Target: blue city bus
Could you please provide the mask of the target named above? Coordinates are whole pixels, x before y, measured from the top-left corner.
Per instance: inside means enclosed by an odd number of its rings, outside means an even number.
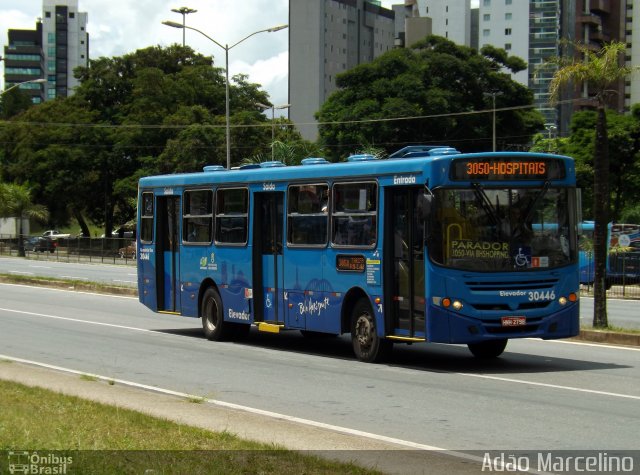
[[[322,158],[307,158],[298,167],[269,162],[228,170],[221,166],[206,166],[202,172],[148,177],[139,180],[138,232],[137,236],[139,301],[154,311],[201,319],[205,336],[212,341],[245,336],[252,325],[265,332],[297,330],[308,336],[350,334],[356,358],[370,363],[387,358],[394,343],[440,342],[466,345],[475,356],[485,358],[500,356],[510,338],[554,339],[575,336],[579,330],[579,295],[575,169],[572,158],[556,155],[508,152],[463,154],[449,147],[413,146],[380,160],[368,155],[352,155],[346,162],[331,163]]]
[[[607,245],[606,276],[607,287],[609,288],[613,285],[640,283],[640,224],[609,223],[607,227]],[[594,221],[582,221],[579,226],[579,262],[580,284],[592,285],[594,281],[593,237],[595,226]]]

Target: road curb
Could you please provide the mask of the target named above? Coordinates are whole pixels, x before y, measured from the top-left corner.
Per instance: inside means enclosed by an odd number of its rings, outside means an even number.
[[[632,346],[640,346],[640,334],[617,332],[612,332],[604,330],[586,330],[582,329],[579,335],[573,339],[599,343],[603,343]]]

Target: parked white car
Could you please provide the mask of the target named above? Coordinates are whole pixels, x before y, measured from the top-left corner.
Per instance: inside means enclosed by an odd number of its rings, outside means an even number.
[[[44,232],[43,231],[42,237],[48,238],[53,240],[58,239],[66,239],[70,237],[70,234],[63,234],[56,230],[48,230]]]

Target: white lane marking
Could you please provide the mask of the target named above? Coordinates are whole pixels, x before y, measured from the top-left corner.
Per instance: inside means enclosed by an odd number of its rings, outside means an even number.
[[[116,279],[112,279],[113,282],[131,283],[136,283],[136,281],[128,280],[122,280]]]
[[[567,386],[544,383],[494,376],[469,373],[453,373],[459,375],[483,379],[486,379],[504,382],[537,386],[570,391],[574,391],[592,394],[609,396],[629,399],[640,400],[640,396],[617,393]]]
[[[478,462],[482,462],[483,458],[438,447],[395,438],[334,425],[274,412],[213,399],[203,399],[208,403],[216,406],[243,411],[254,414],[301,424],[313,427],[331,430],[354,436],[365,437],[373,440],[382,441],[419,450],[439,451]],[[93,377],[109,383],[115,383],[167,395],[190,399],[196,397],[201,400],[201,397],[190,394],[120,379],[113,378],[48,364],[0,354],[0,359],[3,359],[68,373]]]
[[[640,396],[581,388],[570,386],[559,385],[516,379],[488,375],[459,372],[452,372],[451,374],[475,378],[534,386],[545,387],[553,389],[581,392],[589,394],[601,395],[636,400],[640,400]],[[150,333],[158,333],[166,336],[166,333],[160,331],[101,322],[90,321],[53,315],[37,313],[4,308],[0,308],[0,311],[3,311],[33,316],[73,322],[89,324],[127,330]]]
[[[33,265],[29,265],[30,268],[36,268],[47,269],[51,269],[53,268],[49,266]]]
[[[76,280],[88,280],[88,278],[87,277],[83,277],[66,275],[62,275],[59,277],[64,278]]]
[[[0,286],[6,286],[19,287],[31,289],[36,289],[44,291],[59,292],[72,292],[78,294],[97,296],[101,297],[122,299],[139,300],[137,296],[131,296],[112,294],[108,294],[102,293],[73,290],[62,289],[51,287],[36,286],[20,284],[0,283]]]
[[[580,341],[558,340],[545,340],[544,343],[555,343],[571,345],[586,346],[593,347],[614,349],[621,350],[636,351],[640,351],[640,348],[637,347],[625,346],[610,345],[602,343],[592,343]],[[533,339],[528,339],[534,341],[540,341]]]
[[[27,275],[36,275],[32,272],[20,271],[9,271],[10,274]]]
[[[135,331],[141,332],[156,333],[163,333],[158,331],[135,327],[113,324],[101,322],[90,321],[72,318],[39,313],[16,310],[12,309],[0,308],[0,311],[4,311],[9,312],[32,316],[48,318],[58,320],[89,324]]]

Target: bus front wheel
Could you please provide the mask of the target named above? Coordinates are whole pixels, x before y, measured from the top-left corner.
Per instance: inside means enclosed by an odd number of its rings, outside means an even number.
[[[354,352],[358,360],[365,362],[379,362],[385,359],[390,355],[392,348],[392,341],[378,337],[377,333],[374,315],[370,305],[366,299],[362,298],[356,304],[353,309],[351,325],[351,336]]]
[[[202,300],[201,313],[202,323],[205,337],[209,340],[219,341],[228,337],[228,332],[229,324],[224,322],[222,301],[218,292],[213,288],[208,288],[205,292]]]
[[[500,340],[493,340],[476,343],[469,343],[468,347],[471,352],[475,357],[484,359],[495,358],[501,355],[506,347],[508,340],[506,339],[502,339]]]

